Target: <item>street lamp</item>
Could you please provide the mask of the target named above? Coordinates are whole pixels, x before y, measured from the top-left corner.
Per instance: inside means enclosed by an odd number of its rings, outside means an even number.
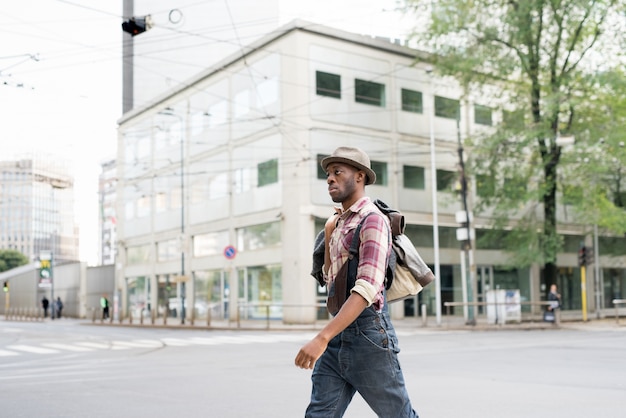
[[[432,204],[433,218],[433,235],[434,253],[435,275],[435,289],[436,311],[436,324],[441,325],[441,282],[440,271],[439,248],[438,216],[437,193],[436,165],[435,154],[435,146],[434,125],[435,109],[434,105],[435,101],[434,88],[432,77],[433,68],[429,65],[425,70],[429,76],[432,100],[431,110],[429,115],[430,123],[430,149],[431,171]]]
[[[180,298],[181,300],[181,324],[185,323],[186,310],[185,307],[185,295],[186,291],[185,272],[185,216],[184,214],[185,210],[184,165],[184,133],[183,118],[179,115],[175,113],[169,107],[164,110],[159,112],[159,114],[177,117],[179,119],[180,127],[180,185],[181,189],[180,198],[180,216],[181,222],[180,226],[181,234],[180,238],[181,252]]]

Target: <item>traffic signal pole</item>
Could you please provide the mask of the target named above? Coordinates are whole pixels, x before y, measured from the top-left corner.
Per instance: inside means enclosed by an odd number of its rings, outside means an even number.
[[[586,282],[586,266],[584,265],[582,266],[581,267],[581,289],[582,309],[582,313],[583,321],[586,322],[587,320],[587,305]]]

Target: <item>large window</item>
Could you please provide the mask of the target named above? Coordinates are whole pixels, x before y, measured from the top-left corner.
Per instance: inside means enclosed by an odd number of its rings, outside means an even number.
[[[417,113],[423,113],[423,100],[421,92],[405,89],[401,89],[402,110],[405,111]]]
[[[453,183],[455,179],[455,172],[446,170],[437,169],[436,173],[437,181],[437,191],[451,190]]]
[[[157,243],[157,257],[158,261],[166,261],[175,259],[180,257],[180,242],[177,238],[165,241],[161,241]]]
[[[320,179],[325,180],[326,178],[326,174],[325,170],[321,167],[321,161],[325,158],[329,156],[328,154],[318,154],[317,157],[317,178]]]
[[[355,79],[355,102],[384,107],[385,105],[385,85],[383,84],[357,79]]]
[[[479,105],[474,105],[474,122],[481,125],[492,126],[492,110],[490,107]]]
[[[278,159],[273,159],[268,161],[264,162],[258,164],[258,187],[261,187],[270,184],[278,182]]]
[[[131,265],[136,264],[145,263],[150,261],[150,245],[143,245],[139,246],[127,247],[127,264]]]
[[[424,173],[425,171],[423,167],[415,166],[403,165],[403,188],[423,190],[425,189],[425,182]]]
[[[375,172],[376,176],[376,182],[375,184],[384,186],[388,184],[387,167],[387,162],[371,161],[371,169]]]
[[[460,104],[459,100],[451,99],[439,96],[435,96],[435,116],[456,120],[460,115]]]
[[[281,233],[280,222],[271,222],[273,223],[259,224],[237,229],[237,247],[239,251],[255,250],[282,244],[281,243]]]
[[[316,72],[316,94],[318,95],[336,98],[341,98],[341,78],[339,75],[317,71]]]
[[[193,238],[193,256],[196,257],[210,256],[211,255],[222,254],[229,241],[229,235],[228,231],[220,231],[218,232],[212,232],[204,234],[195,235]]]

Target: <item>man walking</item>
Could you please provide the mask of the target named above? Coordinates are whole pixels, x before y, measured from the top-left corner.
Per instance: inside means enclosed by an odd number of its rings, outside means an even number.
[[[382,214],[365,194],[365,185],[374,184],[376,177],[366,153],[357,148],[338,147],[332,155],[322,160],[321,164],[327,175],[328,190],[333,202],[342,204],[325,224],[324,273],[328,288],[332,289],[342,265],[348,261],[349,249],[356,226],[369,214],[362,225],[360,233],[359,260],[355,282],[348,297],[331,321],[309,342],[302,347],[295,358],[295,365],[304,369],[313,369],[311,399],[305,415],[309,418],[321,418],[342,417],[356,392],[360,394],[379,417],[390,418],[418,417],[411,405],[397,355],[399,351],[396,334],[389,317],[384,290],[384,278],[391,247],[391,234],[387,218]]]
[[[47,318],[48,314],[49,301],[46,297],[45,295],[44,295],[41,302],[44,313],[44,318]]]

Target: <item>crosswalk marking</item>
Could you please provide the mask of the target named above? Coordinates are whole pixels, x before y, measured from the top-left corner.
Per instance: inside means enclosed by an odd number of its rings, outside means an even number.
[[[84,352],[93,351],[93,348],[84,347],[76,345],[65,344],[61,343],[46,343],[41,345],[43,345],[43,346],[54,349],[64,350],[78,352]]]
[[[86,341],[88,342],[77,342],[73,344],[78,345],[84,347],[96,349],[110,349],[111,347],[109,343],[102,343],[92,342]]]
[[[37,346],[23,345],[10,345],[6,347],[7,349],[26,352],[40,354],[48,354],[59,353],[59,351],[54,349],[46,348]]]
[[[6,357],[19,355],[27,353],[40,354],[55,354],[63,352],[92,352],[96,350],[117,350],[142,349],[169,347],[206,346],[254,344],[259,343],[268,344],[272,343],[305,341],[313,337],[313,333],[269,333],[267,334],[246,334],[216,335],[204,337],[196,337],[174,338],[97,341],[49,342],[38,345],[10,345],[0,348],[0,357]]]

